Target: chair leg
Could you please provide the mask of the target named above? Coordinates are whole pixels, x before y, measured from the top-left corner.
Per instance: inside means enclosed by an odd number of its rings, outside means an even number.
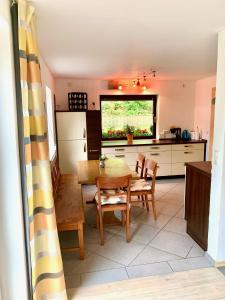
[[[121,211],[122,221],[122,226],[125,226],[125,215],[124,211]]]
[[[97,210],[96,217],[96,228],[99,229],[99,214]]]
[[[126,215],[126,241],[129,242],[130,242],[131,237],[130,236],[130,209],[128,209]]]
[[[101,212],[99,211],[98,210],[99,218],[99,223],[100,237],[100,244],[103,245],[104,245],[104,238],[103,223],[103,217]]]
[[[144,209],[145,205],[145,200],[143,195],[141,195],[142,206]]]
[[[157,220],[157,216],[156,211],[155,202],[154,195],[152,195],[152,201],[151,199],[153,211],[154,219]]]
[[[78,233],[79,247],[80,259],[83,260],[84,258],[84,242],[83,227],[83,223],[79,223],[78,226]]]
[[[145,195],[145,202],[147,210],[148,212],[149,210],[149,208],[148,197],[149,196]]]

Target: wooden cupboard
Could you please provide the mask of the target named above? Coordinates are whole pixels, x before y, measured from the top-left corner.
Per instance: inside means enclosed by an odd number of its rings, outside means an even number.
[[[186,163],[186,176],[185,199],[185,218],[187,221],[187,232],[206,252],[208,244],[208,225],[209,213],[210,199],[211,177],[211,162],[195,162],[191,163]]]

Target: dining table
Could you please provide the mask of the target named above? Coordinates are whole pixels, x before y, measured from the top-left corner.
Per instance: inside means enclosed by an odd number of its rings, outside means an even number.
[[[100,166],[99,160],[91,160],[79,161],[76,163],[76,167],[78,182],[81,186],[82,194],[83,192],[83,186],[88,185],[96,185],[96,178],[100,176],[107,177],[117,177],[129,175],[132,175],[133,171],[129,167],[124,160],[117,158],[109,158],[105,160],[105,167]],[[106,212],[103,219],[105,224],[116,224],[120,223],[120,222],[113,212]],[[88,204],[92,204],[95,203],[95,199],[90,200],[85,202]]]

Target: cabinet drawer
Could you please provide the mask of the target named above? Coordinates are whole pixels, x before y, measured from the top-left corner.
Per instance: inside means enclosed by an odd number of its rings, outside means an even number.
[[[102,153],[107,154],[111,154],[109,153],[113,154],[128,153],[136,153],[136,155],[138,151],[137,147],[133,147],[134,146],[130,147],[112,147],[102,148]]]
[[[202,150],[197,150],[189,149],[185,151],[172,151],[172,163],[186,162],[203,161],[204,159],[204,151]]]
[[[172,164],[171,176],[172,175],[184,175],[185,173],[185,164],[183,163],[176,163]]]
[[[152,145],[150,146],[139,146],[138,148],[138,152],[142,153],[152,151],[170,151],[171,149],[171,145]]]
[[[188,143],[190,144],[182,144],[172,145],[172,151],[175,150],[175,151],[180,150],[187,150],[191,149],[196,150],[200,150],[204,151],[204,144],[202,143],[192,143],[194,144]]]
[[[171,174],[171,164],[158,164],[159,168],[157,170],[157,176],[170,176]]]
[[[161,151],[163,152],[157,151],[152,151],[148,153],[143,153],[146,155],[146,159],[151,159],[159,163],[171,163],[171,151]]]
[[[130,166],[135,166],[136,164],[136,160],[137,154],[135,153],[118,153],[114,154],[110,153],[108,153],[105,155],[109,158],[118,158],[123,160]]]

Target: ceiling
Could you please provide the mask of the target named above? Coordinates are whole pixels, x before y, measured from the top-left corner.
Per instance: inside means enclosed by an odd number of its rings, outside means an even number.
[[[219,0],[137,0],[63,0],[58,1],[46,0],[34,0],[32,2],[36,8],[39,45],[40,51],[51,70],[56,77],[68,77],[110,79],[129,78],[156,69],[160,79],[179,79],[194,80],[216,74],[217,42],[217,32],[225,28],[225,0]]]

